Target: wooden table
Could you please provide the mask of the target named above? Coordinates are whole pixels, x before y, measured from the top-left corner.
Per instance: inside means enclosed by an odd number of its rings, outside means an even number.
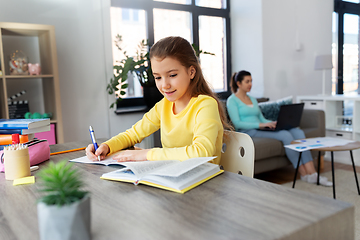
[[[313,149],[310,150],[315,151],[319,151],[318,156],[318,172],[317,185],[319,185],[320,171],[320,164],[321,152],[324,151],[330,151],[331,153],[331,162],[332,172],[333,192],[333,198],[336,199],[335,183],[334,162],[333,152],[336,151],[349,151],[353,168],[355,180],[356,182],[358,194],[360,195],[360,190],[357,176],[355,164],[354,162],[352,150],[359,149],[360,147],[360,143],[359,141],[356,141],[348,143],[346,145],[342,145],[330,147],[324,147]],[[293,182],[293,189],[295,186],[296,180],[302,152],[300,152]]]
[[[175,193],[143,185],[136,186],[132,184],[102,180],[98,177],[114,168],[97,165],[75,163],[74,166],[79,169],[87,185],[86,189],[91,192],[92,229],[92,239],[226,239],[354,239],[354,206],[348,203],[293,189],[232,173],[226,172],[183,194]],[[0,239],[39,239],[36,200],[39,196],[37,183],[29,185],[12,186],[12,181],[5,181],[4,173],[0,173]],[[50,146],[52,152],[86,146],[89,142],[77,142]],[[84,151],[51,156],[51,161],[76,158],[84,155]],[[50,161],[48,161],[39,165],[41,170]]]

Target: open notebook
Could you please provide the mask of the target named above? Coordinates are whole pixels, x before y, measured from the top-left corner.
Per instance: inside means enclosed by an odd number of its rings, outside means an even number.
[[[174,160],[153,161],[133,162],[123,162],[119,163],[112,159],[112,156],[108,156],[104,161],[91,161],[86,156],[71,160],[71,162],[109,165],[117,165],[122,168],[102,175],[101,179],[126,182],[130,182],[136,184],[144,184],[180,193],[184,193],[189,190],[214,177],[222,173],[223,172],[218,165],[210,163],[208,162],[216,157],[208,157],[192,158],[184,161]]]

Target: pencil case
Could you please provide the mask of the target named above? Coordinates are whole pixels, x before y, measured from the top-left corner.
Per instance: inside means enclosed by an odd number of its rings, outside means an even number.
[[[43,139],[42,140],[34,138],[34,139],[23,144],[28,146],[30,162],[30,166],[32,166],[43,162],[49,159],[50,157],[50,149],[49,144],[47,140]],[[0,160],[1,158],[0,167],[0,172],[4,172],[4,154],[2,149],[0,152]]]

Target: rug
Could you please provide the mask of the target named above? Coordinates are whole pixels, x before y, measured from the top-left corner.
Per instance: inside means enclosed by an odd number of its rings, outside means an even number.
[[[355,179],[353,171],[348,171],[339,169],[335,171],[335,181],[336,199],[339,200],[351,203],[355,206],[355,239],[360,240],[360,196],[357,191]],[[325,187],[307,183],[297,179],[295,186],[295,190],[296,189],[313,193],[331,198],[333,198],[333,192],[332,187]],[[331,175],[331,171],[327,172],[320,175],[326,177],[330,180],[332,179]],[[289,182],[282,185],[284,186],[292,188],[293,182]],[[359,182],[360,180],[360,173],[357,173]]]

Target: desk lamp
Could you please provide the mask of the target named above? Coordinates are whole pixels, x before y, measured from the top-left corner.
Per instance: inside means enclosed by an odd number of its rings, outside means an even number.
[[[315,63],[315,70],[322,70],[322,95],[325,95],[325,70],[327,69],[331,69],[333,68],[332,63],[332,55],[328,54],[330,55],[320,55],[316,56]]]

